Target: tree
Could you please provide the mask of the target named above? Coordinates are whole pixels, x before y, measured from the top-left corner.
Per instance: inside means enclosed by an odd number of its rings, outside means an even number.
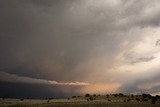
[[[140,102],[141,101],[140,98],[135,98],[137,99],[135,100]]]
[[[160,99],[160,96],[158,95],[154,96],[158,99]]]
[[[85,97],[89,97],[91,95],[87,93],[85,96]]]
[[[152,97],[151,102],[153,104],[155,104],[157,100],[157,98],[156,97]]]
[[[153,97],[149,94],[142,94],[143,99],[144,98],[148,98],[151,99]]]
[[[120,94],[119,92],[119,96],[122,97],[125,95],[121,93]]]
[[[92,95],[95,97],[96,97],[96,94]]]
[[[76,96],[72,96],[72,98],[76,98]]]
[[[91,96],[89,99],[90,100],[94,100]]]

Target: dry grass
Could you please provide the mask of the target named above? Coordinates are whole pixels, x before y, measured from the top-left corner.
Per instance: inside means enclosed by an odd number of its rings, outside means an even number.
[[[160,104],[143,103],[138,103],[132,102],[128,103],[116,102],[110,102],[99,100],[92,101],[88,101],[81,99],[83,100],[78,100],[70,99],[72,100],[63,99],[59,100],[53,99],[55,100],[50,100],[48,103],[47,100],[27,100],[21,101],[17,99],[6,99],[8,100],[4,99],[6,100],[1,100],[0,103],[0,107],[160,107]]]

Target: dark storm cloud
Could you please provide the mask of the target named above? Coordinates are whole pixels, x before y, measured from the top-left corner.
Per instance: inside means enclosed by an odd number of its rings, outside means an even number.
[[[116,45],[109,46],[113,38],[107,34],[103,34],[109,26],[111,22],[106,20],[106,18],[110,20],[113,18],[109,16],[108,12],[106,17],[102,15],[102,19],[98,15],[99,12],[95,12],[94,7],[90,6],[83,7],[83,2],[75,1],[69,1],[65,2],[59,1],[47,1],[43,3],[45,1],[12,1],[8,2],[6,1],[2,1],[1,11],[2,15],[1,20],[1,50],[2,48],[1,57],[1,69],[8,72],[25,76],[45,78],[54,78],[57,80],[75,80],[76,76],[71,74],[74,74],[73,68],[84,60],[89,59],[90,56],[96,56],[100,54],[105,54],[109,50],[114,51],[112,47],[116,47]],[[103,21],[107,21],[109,25],[103,24]],[[92,7],[92,11],[88,10]],[[100,11],[99,7],[96,11]],[[88,11],[84,14],[83,11]],[[93,17],[89,15],[96,15]],[[105,47],[106,51],[103,51]],[[66,74],[63,76],[60,74]],[[102,11],[104,11],[105,7]],[[89,19],[94,18],[91,20]]]
[[[71,87],[66,86],[62,87],[61,86],[57,86],[41,84],[33,84],[19,83],[15,83],[5,82],[1,81],[0,84],[0,97],[3,98],[34,98],[38,99],[53,98],[67,98],[74,95],[78,95],[80,94],[74,91],[77,90],[79,89],[79,87],[69,86]],[[62,91],[65,90],[67,91]]]
[[[12,1],[8,2],[6,1],[2,1],[1,12],[1,49],[1,65],[2,65],[1,69],[7,69],[8,72],[21,74],[22,75],[34,76],[38,77],[41,72],[43,75],[43,71],[47,69],[52,72],[60,72],[64,71],[65,63],[68,63],[71,67],[70,60],[74,60],[78,53],[72,49],[73,45],[71,38],[73,37],[68,37],[67,30],[65,23],[63,23],[63,16],[64,18],[63,12],[66,6],[66,3],[61,1],[46,1],[44,4],[43,1]],[[68,54],[66,58],[64,60],[64,54]],[[48,74],[43,78],[50,78]],[[70,68],[65,68],[66,72]],[[48,6],[50,3],[52,7]],[[73,52],[76,55],[72,55]],[[58,76],[54,76],[55,78]],[[23,72],[19,71],[22,70]]]
[[[61,85],[64,86],[62,85],[66,86],[64,85],[68,86],[66,85],[71,86],[84,86],[91,85],[89,83],[77,82],[58,82],[53,80],[49,80],[39,79],[27,77],[19,76],[14,74],[10,74],[2,71],[0,71],[0,75],[1,75],[0,81],[8,82],[19,83],[24,83],[33,84],[37,84],[52,85]]]
[[[73,95],[79,95],[79,92],[76,90],[79,90],[84,87],[90,85],[89,83],[77,82],[59,82],[52,80],[47,80],[34,78],[19,76],[14,74],[10,74],[2,71],[0,71],[0,77],[1,75],[0,82],[0,97],[9,98],[43,98],[43,99],[47,97],[54,98],[65,98],[69,97]]]
[[[143,1],[135,0],[128,1],[128,0],[91,0],[20,0],[1,0],[0,3],[0,71],[5,71],[5,73],[12,74],[22,77],[33,79],[39,78],[43,80],[51,80],[65,82],[73,82],[77,81],[88,82],[109,82],[115,79],[114,71],[110,73],[110,69],[117,65],[117,57],[122,51],[126,51],[122,45],[128,42],[128,46],[132,47],[136,42],[144,39],[144,35],[140,33],[145,27],[155,28],[159,27],[159,16],[160,18],[159,9],[159,1],[157,0],[152,1],[148,0]],[[133,57],[131,54],[130,58],[131,62],[137,63],[144,62],[149,62],[157,58],[155,55]]]
[[[141,8],[142,14],[145,9],[145,4],[143,9],[141,5],[148,3],[142,2],[137,6],[137,1],[131,2],[126,2],[124,7],[122,7],[123,3],[114,7],[109,6],[112,2],[106,5],[98,6],[95,1],[71,1],[73,0],[65,1],[53,1],[49,0],[45,1],[38,0],[32,1],[33,0],[25,1],[27,0],[17,1],[4,1],[2,0],[1,7],[1,38],[1,69],[10,73],[15,73],[26,76],[46,78],[54,78],[58,80],[66,80],[71,79],[75,80],[76,76],[71,74],[75,74],[74,73],[73,68],[78,64],[82,62],[95,56],[100,55],[109,54],[114,57],[114,53],[119,51],[117,45],[121,43],[125,39],[129,39],[130,37],[125,36],[119,34],[119,32],[115,32],[115,30],[120,28],[115,26],[122,20],[128,17],[127,22],[120,26],[127,26],[131,24],[130,19],[136,19],[131,22],[138,21],[138,19],[131,16],[136,16],[138,9],[136,11],[134,7]],[[67,74],[63,77],[59,77],[62,73]],[[131,10],[133,15],[129,12],[124,10]],[[98,4],[105,1],[100,1]],[[118,12],[121,13],[117,16]],[[145,20],[146,16],[145,18],[140,20]],[[132,28],[132,25],[128,28]],[[117,17],[119,19],[117,22]],[[73,72],[69,73],[66,72]]]

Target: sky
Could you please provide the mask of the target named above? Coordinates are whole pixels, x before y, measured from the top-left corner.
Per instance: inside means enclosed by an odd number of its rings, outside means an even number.
[[[65,98],[74,95],[82,95],[86,93],[95,94],[117,93],[122,92],[128,94],[138,94],[143,93],[160,94],[160,31],[160,1],[158,0],[88,0],[0,0],[0,97],[5,97],[20,98],[24,97],[39,98],[49,97],[60,98]]]

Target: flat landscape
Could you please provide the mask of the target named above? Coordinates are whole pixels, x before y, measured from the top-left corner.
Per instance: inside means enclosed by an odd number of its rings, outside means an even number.
[[[43,100],[27,100],[22,102],[15,99],[8,99],[10,100],[2,101],[1,100],[0,107],[160,107],[160,104],[156,104],[144,103],[117,103],[113,102],[111,103],[103,101],[94,101],[90,102],[84,101],[77,101],[71,100],[73,101],[61,100],[52,100],[52,101],[48,103],[47,101]]]
[[[123,95],[119,94],[105,95],[91,95],[87,94],[84,96],[73,96],[72,98],[64,99],[52,99],[50,98],[41,100],[31,99],[1,99],[0,102],[0,107],[160,107],[160,101],[159,96],[150,96],[149,94],[137,95]]]

